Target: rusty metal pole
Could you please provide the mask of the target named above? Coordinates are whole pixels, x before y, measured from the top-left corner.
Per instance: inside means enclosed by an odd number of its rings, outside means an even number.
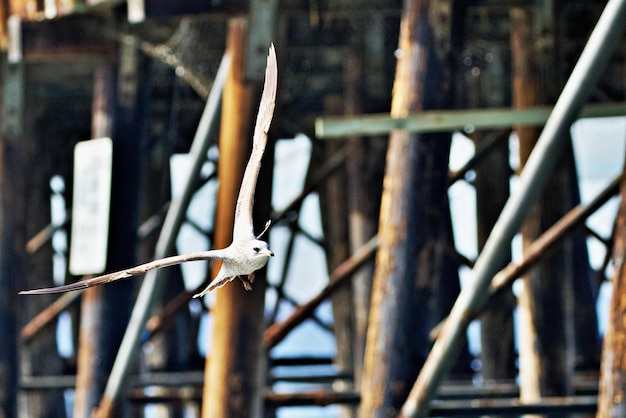
[[[216,291],[216,304],[211,311],[214,318],[214,328],[205,368],[205,383],[203,393],[202,416],[206,418],[217,417],[262,417],[264,379],[263,366],[265,355],[262,337],[263,331],[263,312],[265,292],[265,280],[255,280],[253,292],[246,292],[238,280]],[[232,57],[232,64],[224,86],[221,127],[219,142],[218,193],[215,224],[214,246],[218,248],[226,247],[232,240],[232,231],[236,201],[250,149],[253,116],[258,108],[254,85],[244,82],[245,48],[248,34],[246,18],[235,18],[229,21],[226,50]],[[219,267],[217,263],[213,267],[215,273]]]
[[[508,200],[473,269],[473,279],[458,298],[442,331],[419,375],[402,410],[402,416],[409,417],[427,416],[430,400],[434,397],[438,386],[447,374],[460,348],[470,318],[482,309],[489,296],[488,288],[500,262],[504,258],[513,237],[519,229],[527,209],[539,194],[557,161],[567,137],[565,133],[586,101],[592,89],[603,72],[623,33],[626,22],[626,0],[609,0],[553,110],[520,178],[519,188]]]

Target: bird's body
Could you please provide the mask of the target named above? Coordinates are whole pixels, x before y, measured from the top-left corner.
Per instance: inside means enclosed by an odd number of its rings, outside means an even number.
[[[81,289],[144,273],[150,270],[197,260],[222,260],[222,265],[217,275],[205,289],[193,297],[199,297],[239,277],[247,290],[251,290],[250,284],[253,280],[255,271],[265,266],[270,256],[275,255],[268,249],[268,244],[260,239],[268,227],[269,223],[261,234],[255,237],[252,221],[252,211],[255,189],[263,155],[267,142],[267,137],[274,110],[277,85],[277,63],[274,46],[270,45],[264,86],[254,131],[252,152],[245,170],[236,205],[232,242],[227,248],[173,256],[157,260],[124,270],[57,287],[21,291],[20,294],[40,294],[57,293]]]
[[[253,280],[253,272],[260,269],[265,266],[270,256],[274,255],[269,249],[267,243],[254,238],[251,240],[245,240],[235,241],[228,247],[223,250],[222,265],[217,275],[203,291],[193,297],[200,297],[209,292],[224,285],[238,277],[240,277],[246,289],[251,290],[250,284]],[[246,254],[246,257],[241,257],[240,254]]]

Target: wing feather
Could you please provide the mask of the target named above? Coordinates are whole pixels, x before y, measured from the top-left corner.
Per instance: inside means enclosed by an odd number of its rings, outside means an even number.
[[[197,252],[163,258],[146,263],[130,268],[73,283],[55,287],[20,291],[19,294],[29,295],[59,293],[70,291],[81,290],[98,285],[107,283],[121,279],[130,277],[144,273],[150,270],[157,269],[192,261],[216,259],[224,259],[225,250],[211,250],[209,251]]]
[[[253,146],[251,155],[245,170],[236,205],[233,235],[233,241],[254,235],[252,219],[252,210],[256,185],[263,155],[266,147],[269,128],[271,123],[275,107],[278,73],[276,55],[273,43],[269,49],[263,90],[253,136]]]

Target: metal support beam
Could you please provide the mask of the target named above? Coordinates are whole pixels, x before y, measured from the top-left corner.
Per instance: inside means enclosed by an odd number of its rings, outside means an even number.
[[[553,109],[549,106],[537,106],[521,109],[499,108],[464,110],[447,110],[425,111],[408,115],[402,118],[395,118],[387,114],[376,114],[340,117],[335,116],[323,117],[316,119],[315,128],[317,138],[326,139],[343,138],[354,135],[372,136],[388,134],[394,130],[405,130],[416,133],[441,132],[458,130],[470,133],[479,129],[507,128],[516,125],[531,125],[540,126],[545,124]],[[590,118],[620,116],[626,115],[626,102],[591,104],[584,107],[580,113],[579,118]]]
[[[453,362],[460,349],[470,318],[481,309],[488,299],[490,282],[510,245],[512,239],[519,229],[527,209],[543,188],[561,154],[567,136],[565,134],[583,106],[596,82],[603,73],[610,58],[620,40],[626,25],[626,0],[609,0],[554,108],[520,177],[518,188],[509,198],[484,247],[476,262],[472,273],[474,277],[465,287],[456,302],[438,340],[433,347],[402,410],[401,417],[419,417],[428,415],[429,406],[441,381],[446,377]]]
[[[165,219],[155,250],[155,258],[162,258],[169,255],[173,252],[177,235],[194,192],[201,168],[205,161],[210,143],[218,127],[223,87],[230,64],[230,55],[225,54],[222,60],[192,144],[190,151],[192,163],[188,178],[181,196],[172,201]],[[140,335],[148,318],[154,297],[161,285],[159,280],[160,270],[156,269],[148,272],[144,279],[132,312],[131,317],[106,386],[105,392],[95,416],[99,418],[112,416],[114,407],[118,399],[129,371],[129,365],[139,345]]]

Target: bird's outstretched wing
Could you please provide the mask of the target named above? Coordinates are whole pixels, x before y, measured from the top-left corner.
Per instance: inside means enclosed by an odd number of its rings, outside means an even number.
[[[150,270],[167,267],[190,261],[217,259],[225,259],[225,254],[224,250],[211,250],[209,251],[197,252],[163,258],[127,269],[76,282],[69,284],[56,287],[20,291],[19,294],[29,295],[59,293],[70,291],[81,290],[94,286],[110,282],[144,273]]]
[[[275,105],[277,84],[277,61],[273,43],[269,50],[264,86],[254,132],[252,153],[246,167],[236,206],[233,236],[233,241],[254,237],[252,221],[252,210],[254,195],[262,157],[266,147],[268,130],[271,122]],[[45,294],[79,290],[144,273],[150,270],[166,267],[190,261],[227,258],[228,249],[192,253],[164,258],[127,269],[66,285],[55,287],[21,291],[20,294]]]
[[[236,205],[233,234],[233,241],[243,238],[247,238],[254,235],[252,220],[252,208],[257,180],[261,165],[261,160],[266,147],[268,134],[275,106],[278,74],[276,55],[273,43],[269,49],[263,90],[253,136],[253,146],[251,155],[245,170]]]

